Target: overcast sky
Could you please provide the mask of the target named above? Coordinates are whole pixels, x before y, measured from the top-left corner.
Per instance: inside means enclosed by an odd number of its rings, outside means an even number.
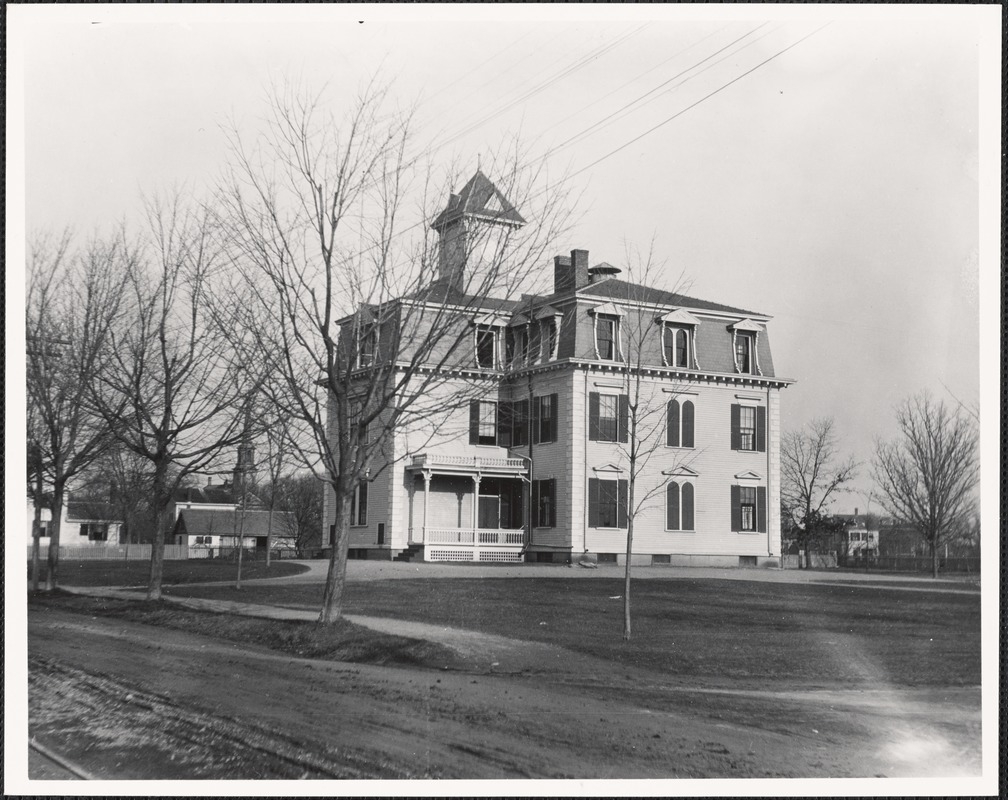
[[[650,6],[620,9],[527,7],[482,11],[459,7],[232,8],[9,7],[8,113],[16,116],[23,98],[25,221],[28,228],[73,226],[83,233],[135,214],[139,192],[183,181],[196,188],[212,179],[227,153],[220,127],[232,114],[245,131],[254,128],[270,77],[295,76],[339,99],[379,67],[404,104],[419,102],[420,139],[434,146],[436,163],[460,162],[475,170],[478,156],[518,133],[537,157],[551,151],[551,165],[573,172],[573,190],[582,193],[579,224],[557,252],[588,248],[592,261],[621,262],[625,243],[645,245],[651,240],[672,274],[685,273],[693,296],[768,313],[776,373],[798,381],[783,393],[783,424],[791,429],[817,416],[833,416],[845,451],[868,462],[874,437],[891,435],[892,405],[925,387],[950,400],[942,383],[968,404],[980,397],[979,266],[993,256],[987,301],[997,292],[997,250],[980,250],[979,138],[981,21],[998,25],[997,9],[960,7],[867,9],[751,6],[706,8],[696,11]],[[855,495],[841,500],[834,510],[866,509],[871,484],[865,467]],[[9,128],[9,157],[18,150]]]

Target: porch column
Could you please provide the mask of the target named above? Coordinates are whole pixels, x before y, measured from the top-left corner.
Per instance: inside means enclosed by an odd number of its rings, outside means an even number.
[[[479,497],[479,493],[481,481],[481,474],[477,472],[473,475],[474,489],[473,511],[472,518],[473,540],[474,547],[478,546],[478,519]]]
[[[430,493],[431,472],[427,470],[423,470],[424,488],[424,502],[422,524],[422,542],[426,544],[426,537],[428,514],[429,497]]]

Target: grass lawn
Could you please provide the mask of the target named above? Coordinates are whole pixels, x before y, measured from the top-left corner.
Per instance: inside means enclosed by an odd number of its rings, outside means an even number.
[[[553,644],[610,661],[710,685],[740,684],[878,688],[882,686],[980,685],[980,595],[844,586],[693,579],[636,579],[632,588],[633,638],[629,643],[622,642],[622,579],[527,579],[463,578],[377,581],[347,584],[346,613],[414,620]],[[279,605],[319,607],[321,584],[248,587],[239,593],[228,587],[179,587],[171,593]]]
[[[106,561],[89,561],[61,561],[59,565],[59,584],[66,586],[147,586],[150,574],[150,562],[145,560],[129,561],[112,560]],[[163,568],[163,585],[221,581],[233,581],[236,575],[237,563],[212,559],[165,560]],[[248,561],[242,564],[242,579],[288,576],[307,570],[303,565],[274,560],[267,571],[265,561]],[[44,560],[41,565],[42,581],[45,577],[46,567]],[[29,586],[31,579],[31,563],[28,567]]]

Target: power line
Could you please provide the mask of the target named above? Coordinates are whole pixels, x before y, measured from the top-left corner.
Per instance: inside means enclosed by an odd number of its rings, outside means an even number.
[[[569,177],[573,177],[595,166],[679,117],[768,63],[827,27],[830,23],[826,23],[805,36],[789,45],[743,73],[732,79],[708,94],[677,112],[651,128],[628,141],[601,157],[572,173]]]
[[[589,135],[595,130],[603,126],[615,117],[640,103],[681,76],[685,75],[754,33],[768,23],[765,22],[702,59],[686,69],[679,72],[595,123],[551,149],[551,153],[558,151]],[[706,68],[689,77],[695,77],[703,72]],[[722,59],[714,62],[710,66],[719,63]],[[730,57],[734,53],[730,53],[724,57]],[[680,84],[671,88],[677,88]]]
[[[672,61],[723,30],[729,26],[725,25],[710,33],[667,58],[656,64],[602,96],[544,129],[544,133],[549,131],[594,106],[625,88],[646,75]]]

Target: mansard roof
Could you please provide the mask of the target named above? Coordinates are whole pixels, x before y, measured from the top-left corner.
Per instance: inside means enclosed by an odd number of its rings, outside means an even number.
[[[766,316],[761,313],[690,297],[656,288],[633,283],[613,278],[578,288],[578,294],[614,300],[630,300],[657,305],[680,306],[698,310],[705,310],[744,315]]]
[[[433,222],[431,227],[437,230],[465,216],[474,216],[521,226],[525,222],[514,206],[493,183],[478,169],[473,176],[465,185],[459,194],[451,193],[448,205]]]
[[[404,298],[410,300],[468,307],[474,310],[495,310],[512,312],[518,309],[522,305],[521,301],[466,294],[455,286],[447,279],[439,279],[428,286]]]

